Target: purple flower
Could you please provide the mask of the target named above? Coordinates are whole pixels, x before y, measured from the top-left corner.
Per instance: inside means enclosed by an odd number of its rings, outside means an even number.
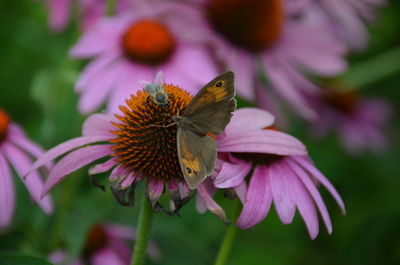
[[[68,24],[70,20],[71,14],[70,14],[74,1],[70,0],[45,0],[50,13],[49,12],[49,17],[48,22],[50,29],[56,32],[62,31]],[[107,1],[103,0],[78,0],[77,3],[80,20],[81,27],[85,30],[97,22],[101,17],[105,15],[106,10],[107,6]],[[126,8],[128,4],[126,0],[118,0],[117,11],[119,13]]]
[[[388,102],[381,99],[371,98],[363,98],[355,92],[342,92],[330,89],[325,91],[321,95],[315,102],[315,108],[320,112],[320,117],[313,124],[313,133],[318,137],[324,136],[331,131],[336,131],[344,148],[352,155],[360,154],[363,150],[368,149],[374,152],[382,152],[387,146],[387,141],[384,131],[391,113],[391,108]]]
[[[93,59],[84,70],[76,84],[76,91],[81,94],[78,107],[80,112],[87,114],[93,111],[107,101],[107,108],[110,113],[117,113],[119,104],[131,94],[138,90],[136,85],[139,80],[151,80],[160,67],[168,78],[167,82],[178,83],[191,92],[196,92],[200,87],[217,74],[215,64],[204,45],[196,42],[188,41],[189,37],[194,34],[189,26],[190,21],[173,8],[180,3],[166,3],[139,0],[133,11],[117,17],[104,19],[84,33],[78,42],[71,50],[71,55],[76,58],[89,58]]]
[[[284,224],[291,223],[297,208],[305,223],[312,240],[317,236],[319,228],[317,210],[321,215],[329,234],[332,230],[332,224],[327,209],[317,188],[319,184],[325,187],[337,202],[343,212],[345,212],[343,201],[333,186],[326,178],[313,164],[311,160],[307,155],[307,151],[305,147],[299,140],[272,127],[275,118],[267,112],[256,109],[247,108],[237,110],[225,131],[218,139],[218,150],[220,154],[221,163],[213,184],[218,188],[234,188],[244,205],[242,212],[237,222],[238,226],[243,229],[252,227],[261,222],[266,216],[273,202],[279,217]]]
[[[387,2],[386,0],[313,0],[309,1],[313,5],[305,7],[308,9],[312,9],[313,23],[325,24],[328,30],[334,34],[338,39],[342,40],[353,48],[359,50],[365,48],[369,36],[366,24],[376,19],[377,10]]]
[[[265,85],[256,91],[255,84],[259,70],[266,75],[270,85],[277,95],[289,103],[299,114],[307,118],[312,118],[316,115],[304,99],[303,93],[315,93],[318,89],[304,74],[300,69],[316,74],[327,76],[336,75],[346,69],[346,62],[343,57],[346,51],[345,47],[326,32],[326,28],[316,24],[311,24],[295,12],[299,7],[292,1],[275,0],[267,1],[245,0],[203,0],[197,9],[187,7],[182,13],[190,14],[196,28],[192,29],[198,33],[191,37],[199,41],[206,40],[214,47],[214,53],[226,68],[235,71],[238,94],[247,100],[260,101],[267,97]],[[256,68],[258,64],[262,65],[261,69]]]
[[[37,160],[32,167],[32,171],[59,157],[63,156],[55,165],[50,172],[42,193],[42,196],[74,171],[86,165],[103,158],[107,158],[107,160],[90,168],[89,173],[91,175],[111,171],[109,178],[111,188],[117,200],[123,205],[131,205],[133,201],[135,186],[143,180],[147,186],[147,194],[150,199],[155,210],[161,210],[174,214],[190,199],[193,192],[189,188],[184,180],[178,159],[176,142],[177,126],[167,126],[173,123],[172,117],[182,112],[192,97],[187,92],[176,86],[164,84],[165,91],[168,95],[168,106],[158,106],[145,90],[139,90],[126,101],[126,106],[120,106],[121,113],[114,116],[103,114],[94,114],[87,119],[83,125],[82,136],[60,144],[48,151]],[[197,189],[208,209],[223,219],[226,219],[223,209],[213,200],[202,183]],[[163,193],[168,193],[171,200],[170,209],[166,209],[158,201]]]
[[[15,192],[12,177],[12,172],[10,166],[12,167],[23,182],[32,198],[42,209],[45,213],[50,214],[53,210],[52,202],[49,196],[41,198],[40,194],[43,187],[42,179],[38,171],[32,171],[26,178],[22,178],[28,171],[32,165],[32,159],[36,158],[44,153],[42,149],[32,141],[28,139],[21,127],[11,121],[6,113],[0,109],[0,228],[4,228],[11,222],[15,206]],[[46,169],[51,168],[46,163]]]
[[[86,238],[81,255],[78,259],[68,262],[68,254],[64,249],[59,249],[53,252],[49,256],[49,261],[58,265],[82,265],[88,262],[92,265],[128,265],[131,258],[131,248],[128,243],[128,241],[133,241],[136,237],[136,233],[133,229],[123,225],[105,224],[97,224],[90,229],[86,236]],[[153,242],[150,242],[148,250],[149,256],[154,260],[158,259],[160,255],[159,250]]]

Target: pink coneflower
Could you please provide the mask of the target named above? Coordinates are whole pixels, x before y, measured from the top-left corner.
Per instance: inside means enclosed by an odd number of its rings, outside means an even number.
[[[364,49],[367,43],[369,34],[368,31],[367,24],[376,20],[376,14],[379,8],[383,6],[388,1],[384,0],[310,0],[311,5],[305,8],[311,8],[315,19],[312,23],[317,23],[326,24],[331,33],[333,33],[337,38],[346,42],[354,49]]]
[[[181,16],[174,8],[170,8],[168,3],[145,1],[136,6],[133,12],[110,19],[104,19],[85,33],[71,51],[72,56],[78,58],[93,58],[92,62],[85,68],[76,85],[76,89],[81,95],[78,108],[83,113],[90,113],[100,106],[107,100],[108,104],[108,111],[112,113],[118,110],[118,105],[132,93],[137,91],[136,83],[140,80],[149,80],[154,76],[157,68],[162,68],[167,77],[167,82],[179,83],[189,91],[194,92],[217,74],[215,65],[204,46],[199,43],[186,41],[187,37],[194,34],[188,26],[189,21],[185,21],[185,16]]]
[[[49,11],[49,15],[48,22],[50,29],[56,32],[63,30],[67,26],[70,21],[71,17],[71,11],[73,8],[74,1],[70,0],[46,0],[46,4]],[[107,6],[107,0],[79,0],[75,1],[79,14],[81,28],[85,30],[94,24],[102,17],[105,15]],[[118,0],[117,3],[116,9],[118,13],[125,9],[128,5],[126,0]]]
[[[327,88],[315,103],[316,108],[320,114],[320,118],[313,123],[313,131],[317,137],[324,136],[331,131],[336,131],[341,141],[344,148],[351,154],[356,155],[367,149],[374,152],[379,152],[384,150],[387,146],[387,142],[384,131],[391,113],[389,104],[384,100],[373,98],[364,98],[356,92],[352,91],[348,92]]]
[[[100,114],[94,114],[85,121],[82,131],[83,136],[65,142],[51,149],[37,160],[32,167],[33,170],[58,157],[64,157],[53,167],[45,184],[42,194],[45,194],[72,172],[90,163],[105,157],[109,160],[91,167],[89,171],[90,175],[111,171],[109,178],[112,190],[117,200],[124,205],[128,204],[132,201],[126,201],[126,195],[131,196],[138,182],[144,181],[147,186],[147,194],[150,199],[155,210],[164,210],[171,213],[175,213],[190,199],[192,192],[184,180],[177,155],[177,125],[167,126],[174,123],[172,118],[183,111],[192,98],[189,93],[176,86],[164,84],[165,91],[168,95],[168,106],[158,106],[146,91],[140,90],[126,100],[126,106],[120,106],[121,114],[112,115]],[[197,189],[209,210],[225,220],[224,211],[211,197],[204,186],[200,184]],[[171,200],[171,209],[167,210],[159,204],[158,200],[164,193],[168,193]]]
[[[293,13],[292,1],[278,0],[263,1],[255,0],[203,0],[196,10],[187,9],[186,13],[190,12],[193,20],[197,19],[196,24],[199,38],[207,39],[214,46],[216,55],[226,68],[235,71],[238,94],[251,101],[257,101],[254,83],[259,73],[256,62],[260,62],[263,68],[262,72],[266,75],[270,84],[278,94],[306,118],[312,118],[314,114],[303,97],[303,91],[315,92],[316,86],[307,79],[300,70],[303,70],[322,75],[335,75],[346,69],[346,63],[343,56],[346,52],[344,46],[325,32],[325,28],[317,24],[313,25],[304,22],[301,16]]]
[[[50,214],[53,209],[52,202],[49,196],[47,196],[42,199],[40,198],[40,194],[43,187],[42,179],[38,171],[33,171],[28,175],[26,179],[22,179],[22,178],[28,171],[32,165],[32,159],[41,155],[45,152],[40,147],[28,139],[21,127],[10,121],[9,116],[0,108],[0,229],[6,226],[11,222],[15,206],[15,194],[10,165],[13,168],[22,180],[33,200],[42,208],[45,213]]]
[[[50,254],[49,259],[52,263],[59,265],[84,265],[82,264],[99,265],[107,264],[112,265],[128,265],[131,259],[131,248],[127,242],[132,241],[136,238],[136,234],[133,229],[123,225],[107,224],[97,224],[92,227],[87,234],[83,248],[79,258],[68,263],[68,254],[65,250],[59,249]],[[158,249],[154,243],[150,243],[148,251],[149,256],[153,259],[158,259],[160,254]]]
[[[255,109],[239,109],[235,113],[224,134],[218,138],[218,150],[220,154],[220,158],[224,160],[214,181],[216,188],[234,188],[243,190],[248,182],[247,195],[238,194],[242,199],[244,206],[237,223],[240,228],[249,228],[261,222],[267,214],[273,201],[279,217],[284,224],[291,223],[297,208],[305,223],[311,238],[316,238],[319,229],[317,209],[319,211],[329,233],[332,231],[332,225],[327,209],[317,188],[321,183],[332,195],[342,210],[345,211],[343,201],[335,189],[322,173],[318,171],[307,154],[306,148],[300,141],[293,137],[277,130],[273,127],[274,117],[267,112]]]

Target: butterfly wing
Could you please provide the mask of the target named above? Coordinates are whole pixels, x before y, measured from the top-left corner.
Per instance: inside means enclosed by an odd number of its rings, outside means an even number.
[[[211,133],[215,135],[222,133],[232,117],[232,112],[235,110],[236,106],[234,82],[234,73],[230,71],[222,74],[215,78],[201,89],[192,100],[185,109],[182,116],[188,119],[197,126],[196,127],[201,129],[204,134]]]
[[[177,147],[180,166],[186,182],[191,189],[195,189],[207,176],[211,174],[215,166],[217,149],[215,140],[208,136],[200,136],[188,129],[178,128],[177,135]]]

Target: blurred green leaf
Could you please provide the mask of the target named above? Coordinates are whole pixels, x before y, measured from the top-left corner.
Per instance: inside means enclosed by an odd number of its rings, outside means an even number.
[[[22,255],[12,254],[0,254],[0,264],[3,265],[52,265],[52,263],[50,263],[44,259],[21,254]]]

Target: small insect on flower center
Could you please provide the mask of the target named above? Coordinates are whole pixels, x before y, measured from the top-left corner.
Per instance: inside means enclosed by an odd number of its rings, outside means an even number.
[[[142,20],[135,23],[130,26],[125,33],[122,39],[122,47],[126,56],[135,62],[150,65],[156,65],[167,61],[174,51],[176,47],[176,44],[172,34],[166,26],[158,22],[151,20]]]
[[[212,27],[226,39],[238,47],[254,52],[259,52],[273,46],[278,41],[282,34],[284,19],[285,19],[283,1],[281,0],[209,0],[206,11],[206,15]]]
[[[6,112],[1,109],[0,110],[0,142],[4,140],[6,138],[7,134],[8,128],[10,121],[9,117]]]
[[[130,172],[145,177],[148,181],[152,180],[157,181],[161,180],[166,181],[174,180],[180,182],[184,181],[177,153],[177,127],[173,119],[178,113],[182,113],[187,104],[190,102],[192,97],[187,92],[176,86],[170,85],[164,85],[164,89],[168,96],[168,106],[161,106],[155,103],[146,91],[140,91],[127,100],[127,106],[121,106],[122,115],[116,115],[119,121],[118,123],[113,123],[117,130],[111,132],[115,134],[115,138],[109,141],[113,144],[114,156],[123,167]]]
[[[87,258],[89,257],[96,252],[106,246],[107,242],[107,236],[103,228],[99,225],[95,225],[95,226],[91,228],[87,235],[86,240],[83,251],[83,256]]]

